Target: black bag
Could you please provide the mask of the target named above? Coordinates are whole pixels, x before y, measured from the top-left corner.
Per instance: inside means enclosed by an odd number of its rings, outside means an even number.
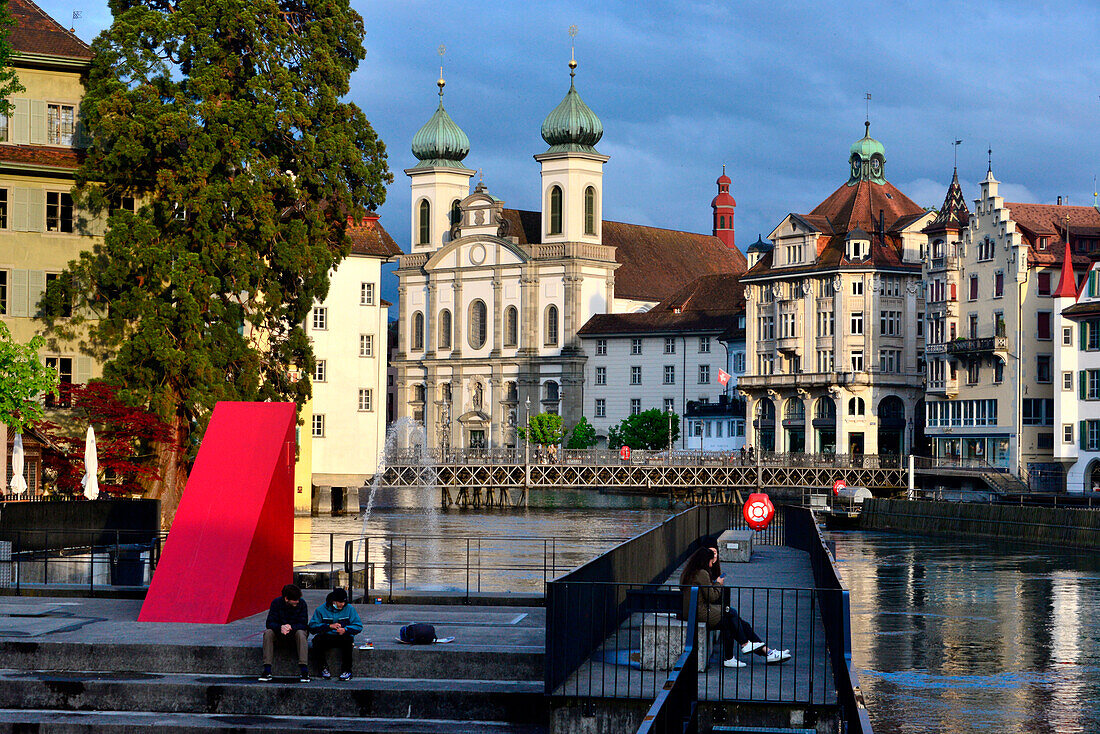
[[[402,627],[399,632],[399,636],[402,641],[411,644],[433,644],[437,638],[435,629],[433,625],[425,623],[413,623]]]

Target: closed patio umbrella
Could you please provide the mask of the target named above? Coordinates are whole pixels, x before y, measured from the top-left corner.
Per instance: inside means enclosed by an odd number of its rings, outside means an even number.
[[[27,490],[28,486],[24,476],[24,467],[25,457],[21,433],[17,433],[14,439],[12,457],[12,467],[13,475],[10,483],[10,487],[13,493],[21,494]]]
[[[84,490],[84,494],[87,499],[93,500],[99,497],[99,487],[97,477],[98,464],[95,437],[93,428],[89,426],[86,436],[85,453],[85,463],[86,471],[81,481]]]

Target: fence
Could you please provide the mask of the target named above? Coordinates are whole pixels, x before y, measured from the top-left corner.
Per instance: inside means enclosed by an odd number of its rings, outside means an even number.
[[[4,560],[8,568],[9,587],[20,595],[26,587],[47,587],[94,590],[109,587],[125,587],[138,588],[147,586],[157,563],[165,535],[141,530],[85,530],[68,528],[40,529],[7,529],[3,534],[11,546],[10,557]]]
[[[698,675],[700,658],[696,635],[687,635],[685,649],[677,660],[664,686],[644,718],[637,734],[697,734]],[[699,587],[691,587],[688,606],[687,630],[696,629]]]

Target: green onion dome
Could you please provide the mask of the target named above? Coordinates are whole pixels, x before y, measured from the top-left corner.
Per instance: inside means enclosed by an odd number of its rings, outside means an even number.
[[[866,128],[864,137],[852,144],[850,151],[850,155],[857,155],[864,160],[869,160],[873,154],[877,153],[885,159],[885,150],[883,144],[869,135],[869,122],[865,123]]]
[[[576,61],[570,61],[571,81],[569,90],[564,99],[551,111],[542,124],[541,133],[543,139],[550,147],[548,152],[580,152],[595,153],[594,145],[603,137],[603,126],[596,114],[587,106],[576,91],[573,80],[575,73]]]
[[[463,168],[462,161],[469,154],[470,146],[468,137],[449,116],[444,108],[442,99],[444,82],[441,78],[438,83],[440,88],[440,99],[438,108],[430,119],[413,137],[411,148],[413,153],[420,160],[416,168],[441,167]]]

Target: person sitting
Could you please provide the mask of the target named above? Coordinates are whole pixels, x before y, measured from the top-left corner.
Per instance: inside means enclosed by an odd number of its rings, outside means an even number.
[[[768,648],[751,626],[739,617],[736,610],[722,605],[724,574],[711,579],[711,570],[718,562],[717,548],[703,546],[689,558],[681,575],[680,584],[683,591],[682,619],[688,619],[691,587],[699,587],[697,617],[698,623],[706,623],[707,630],[720,630],[724,666],[732,668],[746,667],[746,663],[735,658],[734,643],[739,644],[742,654],[757,653],[769,664],[782,662],[791,658],[789,651]]]
[[[272,680],[272,667],[275,646],[294,646],[297,652],[301,682],[309,682],[308,657],[308,635],[307,631],[308,609],[300,589],[293,584],[288,584],[283,587],[281,595],[272,601],[267,618],[263,638],[263,673],[258,680],[266,682]]]
[[[331,674],[326,664],[325,659],[329,648],[339,648],[341,656],[341,672],[338,680],[345,681],[352,679],[352,652],[354,644],[354,636],[360,632],[363,627],[361,619],[354,607],[348,604],[346,591],[342,588],[338,588],[328,594],[324,605],[316,609],[309,623],[309,631],[315,635],[313,639],[313,649],[315,658],[319,660],[320,674],[323,679],[331,679]]]

